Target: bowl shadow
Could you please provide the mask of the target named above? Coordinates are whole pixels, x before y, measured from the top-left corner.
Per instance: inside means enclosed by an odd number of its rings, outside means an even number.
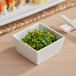
[[[11,47],[9,48],[5,49],[7,50],[0,51],[0,76],[18,76],[22,74],[27,72],[28,71],[32,70],[33,69],[37,66],[30,61],[24,57],[22,56],[18,53],[17,52],[15,48],[16,47]]]

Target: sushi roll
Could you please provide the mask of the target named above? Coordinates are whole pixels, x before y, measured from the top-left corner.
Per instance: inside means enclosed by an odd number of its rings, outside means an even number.
[[[16,5],[15,3],[16,7],[20,7],[25,5],[26,4],[26,0],[16,0]]]
[[[37,4],[41,4],[47,2],[48,2],[48,0],[34,0],[34,3]]]
[[[31,2],[37,4],[41,4],[47,2],[49,0],[26,0],[26,2]]]
[[[0,0],[0,15],[3,15],[7,13],[7,4],[6,0]]]
[[[7,0],[8,4],[8,10],[10,11],[14,11],[15,9],[15,0]]]
[[[26,2],[27,2],[30,3],[28,2],[32,3],[35,1],[33,0],[26,0]]]

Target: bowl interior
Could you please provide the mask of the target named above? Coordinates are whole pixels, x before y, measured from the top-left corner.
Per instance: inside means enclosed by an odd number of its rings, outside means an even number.
[[[37,24],[31,26],[17,33],[13,35],[13,37],[19,40],[20,40],[25,37],[28,33],[28,32],[34,30],[32,29],[37,29],[38,30],[43,29],[47,31],[51,34],[53,31],[56,36],[57,40],[63,37],[63,36],[54,30],[45,25],[41,23],[37,23]]]
[[[39,29],[43,29],[47,31],[51,34],[55,34],[57,39],[57,40],[63,37],[63,36],[51,28],[43,24],[40,24],[39,27]]]

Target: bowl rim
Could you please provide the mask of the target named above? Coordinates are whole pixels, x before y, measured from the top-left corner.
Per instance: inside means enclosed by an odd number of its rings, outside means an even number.
[[[41,52],[41,50],[45,49],[50,46],[54,44],[58,41],[62,39],[65,39],[65,37],[61,34],[48,26],[40,22],[39,22],[37,23],[36,23],[31,26],[25,28],[25,29],[18,32],[12,35],[13,38],[17,40],[22,44],[26,46],[31,49],[37,53]],[[28,29],[29,29],[34,26],[37,26],[40,25],[44,26],[48,29],[53,31],[59,35],[61,36],[61,38],[50,44],[39,50],[38,51],[33,48],[20,40],[21,39],[16,38],[16,35],[22,32],[27,30]]]

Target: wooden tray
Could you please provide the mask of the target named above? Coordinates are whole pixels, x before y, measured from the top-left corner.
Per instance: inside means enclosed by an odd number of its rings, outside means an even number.
[[[55,6],[40,12],[36,14],[30,16],[22,19],[14,22],[6,25],[7,26],[0,26],[0,35],[7,33],[19,28],[27,25],[31,23],[39,20],[46,17],[55,13],[63,10],[74,6],[76,5],[76,0],[66,0],[66,1]]]

